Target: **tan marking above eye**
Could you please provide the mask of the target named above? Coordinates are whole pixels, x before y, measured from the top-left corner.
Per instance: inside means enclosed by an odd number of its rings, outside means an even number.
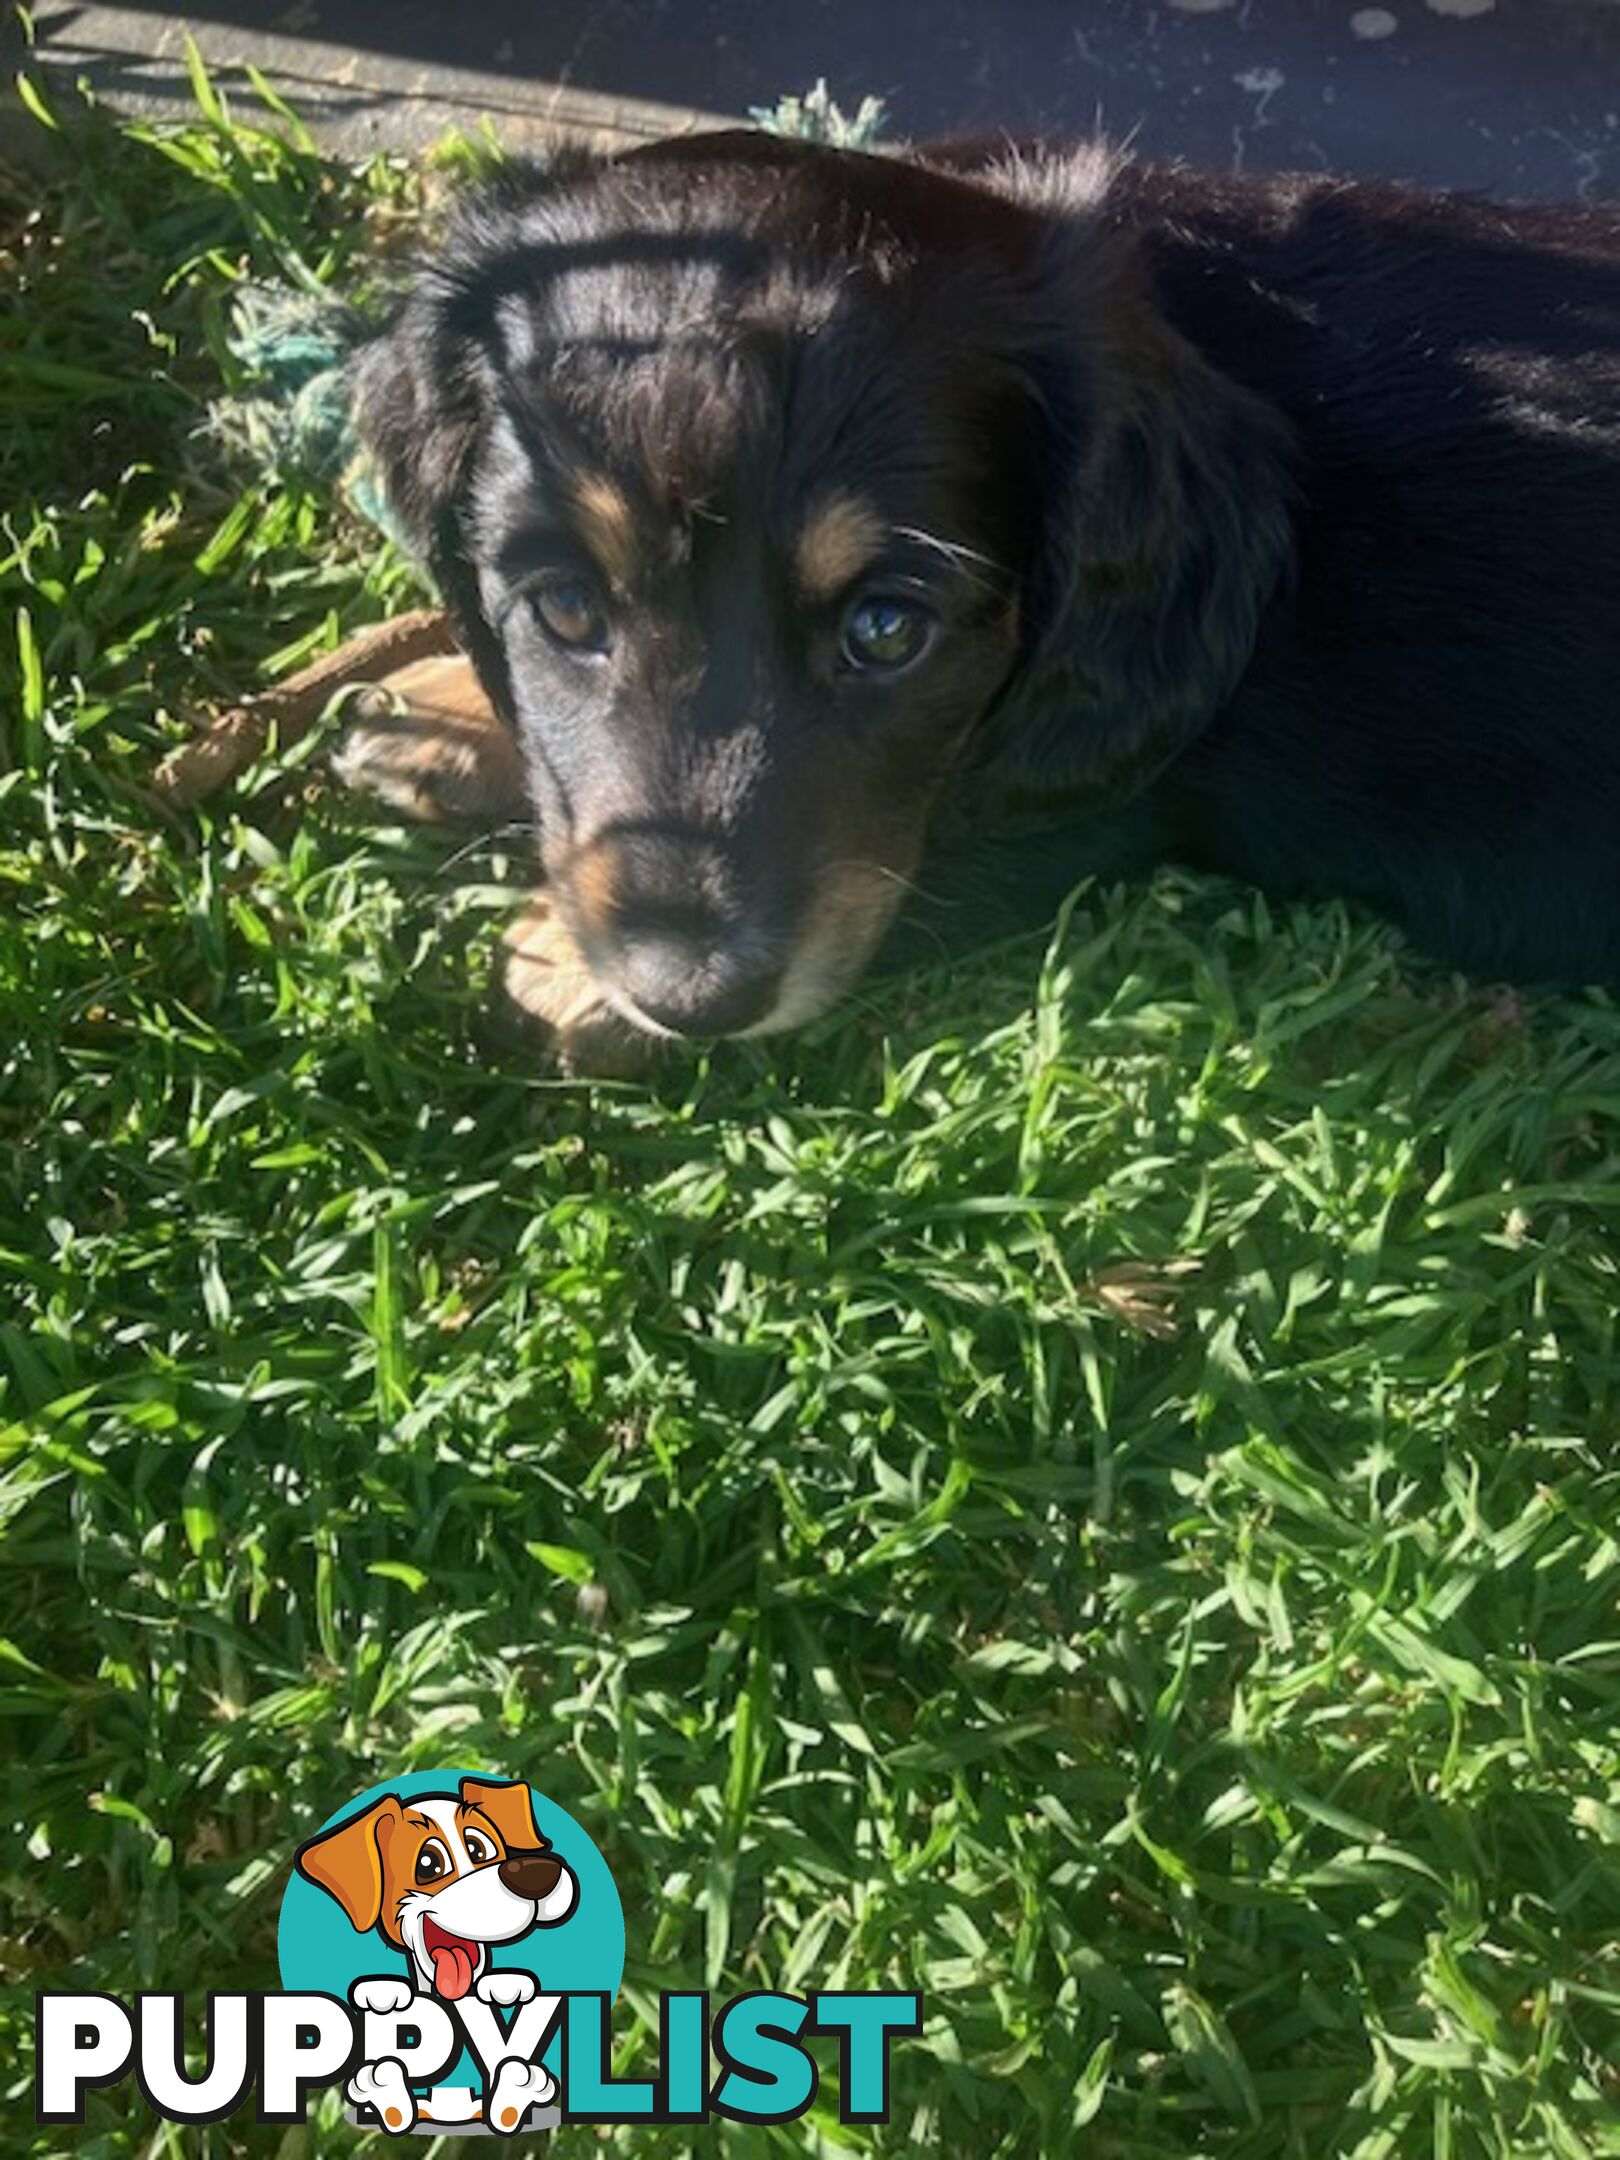
[[[889,528],[872,504],[848,493],[827,497],[811,509],[798,535],[793,551],[797,579],[810,598],[825,599],[836,597],[868,567],[882,547]]]
[[[602,475],[586,474],[575,481],[570,492],[581,538],[604,573],[616,584],[623,586],[630,582],[637,555],[635,511],[628,499],[614,482]]]

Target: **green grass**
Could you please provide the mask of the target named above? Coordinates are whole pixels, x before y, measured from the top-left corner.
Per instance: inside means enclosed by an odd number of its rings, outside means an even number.
[[[185,700],[233,693],[412,596],[406,567],[308,491],[244,485],[196,430],[228,372],[220,325],[241,275],[355,282],[411,218],[417,179],[381,162],[358,176],[209,113],[173,137],[74,122],[61,177],[3,185],[0,335],[0,875],[0,1682],[5,1718],[0,2150],[104,2156],[349,2150],[329,2104],[307,2137],[240,2124],[165,2132],[125,2088],[94,2098],[84,2131],[33,2131],[27,2045],[35,1987],[273,1986],[275,1916],[293,1844],[350,1793],[405,1768],[475,1762],[529,1777],[588,1824],[614,1867],[629,1921],[624,2064],[643,2052],[659,1986],[920,1986],[928,2035],[902,2052],[888,2129],[701,2133],[695,2150],[1003,2156],[1620,2154],[1620,1368],[1620,1014],[1604,998],[1522,1001],[1413,972],[1390,935],[1335,908],[1272,912],[1247,893],[1171,877],[1126,893],[1083,892],[1057,934],[888,990],[775,1051],[730,1050],[645,1086],[562,1083],[490,1046],[481,987],[502,905],[499,861],[363,822],[302,760],[270,759],[230,801],[177,823],[143,792]],[[690,2134],[572,2133],[555,2150],[685,2151]]]

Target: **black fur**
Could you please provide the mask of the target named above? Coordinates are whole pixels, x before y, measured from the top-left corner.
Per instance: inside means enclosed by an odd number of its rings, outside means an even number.
[[[1284,892],[1340,893],[1389,913],[1432,953],[1485,973],[1620,980],[1620,212],[1509,206],[1317,179],[1221,178],[1063,154],[960,147],[879,159],[732,134],[515,177],[470,208],[363,367],[364,420],[400,513],[438,574],[491,696],[525,748],[553,876],[591,962],[617,982],[652,925],[696,971],[691,1028],[766,1010],[843,865],[938,891],[997,851],[1010,890],[1038,857],[1060,881],[1177,858]],[[876,503],[885,527],[956,548],[918,566],[896,536],[867,583],[915,579],[942,619],[935,658],[892,687],[850,682],[784,567],[793,530],[831,487]],[[606,475],[630,503],[652,567],[619,598],[612,658],[589,676],[535,637],[520,604],[525,525],[555,547],[575,486]],[[848,953],[816,960],[826,996],[848,986],[893,911],[844,896]],[[613,849],[606,928],[571,890],[583,848]]]

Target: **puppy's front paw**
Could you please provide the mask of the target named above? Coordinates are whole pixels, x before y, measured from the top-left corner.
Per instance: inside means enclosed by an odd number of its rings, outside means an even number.
[[[654,1040],[618,1014],[605,999],[555,906],[544,892],[537,894],[504,934],[505,952],[499,982],[507,1022],[521,1034],[543,1033],[565,1071],[599,1077],[629,1077],[646,1068],[656,1054]]]
[[[400,2063],[391,2058],[374,2065],[361,2065],[348,2080],[345,2089],[347,2098],[357,2108],[373,2108],[386,2132],[399,2136],[414,2128],[417,2117],[416,2104]]]
[[[513,2057],[502,2062],[494,2079],[486,2106],[486,2119],[497,2134],[510,2135],[518,2131],[530,2106],[543,2106],[555,2096],[555,2082],[543,2066]]]
[[[405,2011],[413,2000],[414,1990],[408,1980],[393,1975],[358,1979],[350,1986],[349,1997],[351,2005],[362,2012],[387,2015]]]
[[[485,2004],[507,2007],[527,2003],[537,1994],[537,1984],[532,1975],[520,1970],[492,1969],[484,1974],[475,1984],[474,1995]]]
[[[417,822],[527,822],[531,816],[520,752],[485,700],[468,661],[455,654],[423,660],[393,672],[365,695],[361,715],[347,731],[330,759],[332,771],[341,784]]]

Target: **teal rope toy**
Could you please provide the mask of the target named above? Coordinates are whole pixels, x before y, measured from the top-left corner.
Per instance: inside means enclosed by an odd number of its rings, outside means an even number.
[[[357,515],[404,549],[405,542],[375,471],[360,442],[355,422],[352,371],[355,352],[376,326],[371,316],[332,295],[291,286],[248,284],[235,294],[225,343],[242,387],[213,400],[204,430],[236,462],[270,483],[305,482],[336,492]]]
[[[807,94],[785,96],[773,108],[750,108],[749,118],[766,133],[861,151],[873,149],[888,121],[884,100],[871,96],[864,97],[853,115],[847,117],[830,95],[825,79],[821,77]]]

